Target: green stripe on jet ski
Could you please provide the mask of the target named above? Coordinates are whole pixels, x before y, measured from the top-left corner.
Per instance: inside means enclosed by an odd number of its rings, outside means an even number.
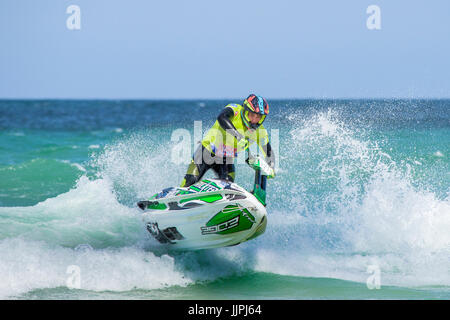
[[[203,180],[201,180],[219,189],[223,189],[220,187],[215,183],[209,180],[205,179]]]
[[[212,203],[222,199],[222,195],[218,194],[213,194],[215,195],[203,195],[190,198],[181,200],[180,199],[180,203],[182,203],[194,200],[200,200],[208,203]]]
[[[154,204],[147,206],[147,209],[164,210],[168,207],[163,203],[157,203],[159,204]]]

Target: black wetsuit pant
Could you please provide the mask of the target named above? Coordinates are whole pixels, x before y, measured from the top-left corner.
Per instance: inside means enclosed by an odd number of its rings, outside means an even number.
[[[192,160],[189,166],[186,174],[182,183],[181,182],[181,187],[187,187],[201,180],[207,170],[212,169],[217,174],[217,178],[226,180],[234,182],[235,174],[234,158],[227,158],[217,157],[202,145],[200,145],[195,152]]]

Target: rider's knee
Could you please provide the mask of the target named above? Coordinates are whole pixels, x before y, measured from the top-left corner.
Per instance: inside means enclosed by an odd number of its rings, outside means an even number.
[[[188,187],[194,184],[199,181],[198,177],[197,177],[193,175],[187,174],[184,178],[180,186],[181,187]]]

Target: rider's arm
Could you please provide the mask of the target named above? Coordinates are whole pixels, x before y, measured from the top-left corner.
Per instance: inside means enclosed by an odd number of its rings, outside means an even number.
[[[232,108],[226,107],[219,115],[217,119],[221,127],[226,131],[234,136],[238,141],[244,138],[237,130],[233,124],[232,125],[231,119],[234,115],[234,112]]]

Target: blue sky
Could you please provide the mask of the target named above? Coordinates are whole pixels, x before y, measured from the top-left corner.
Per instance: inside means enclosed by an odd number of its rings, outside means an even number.
[[[236,0],[221,1],[205,0],[146,0],[113,1],[101,0],[0,0],[0,98],[95,98],[99,99],[206,98],[240,98],[254,92],[269,98],[371,98],[394,97],[399,98],[450,97],[450,0],[419,1],[393,0],[292,1]],[[374,4],[381,8],[381,30],[370,30],[366,27],[367,7]],[[65,26],[69,15],[65,12],[69,5],[78,5],[81,10],[81,30],[70,30]]]

